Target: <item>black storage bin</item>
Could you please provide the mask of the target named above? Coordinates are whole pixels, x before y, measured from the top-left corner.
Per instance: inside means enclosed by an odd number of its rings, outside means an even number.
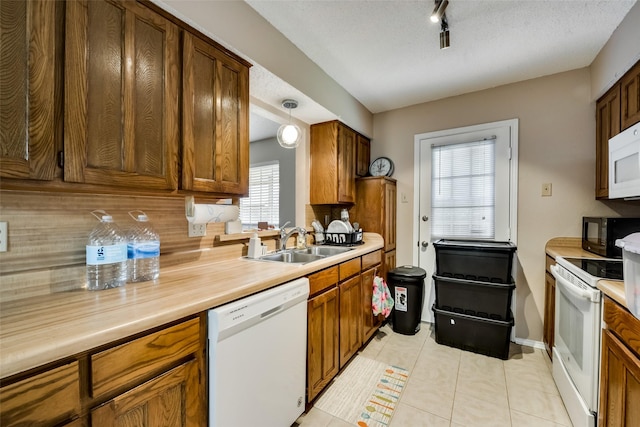
[[[436,309],[435,304],[432,309],[435,315],[435,331],[437,343],[505,360],[508,359],[511,328],[514,323],[512,317],[507,321],[488,319]]]
[[[435,303],[437,309],[497,320],[506,321],[510,319],[510,310],[512,294],[515,286],[512,280],[507,284],[473,281],[440,276],[433,274],[435,286]]]
[[[407,335],[415,335],[420,329],[420,323],[424,298],[424,280],[426,276],[426,271],[422,268],[411,266],[401,266],[392,270],[387,273],[387,281],[394,303],[394,307],[391,314],[392,325],[394,332]]]
[[[449,277],[486,282],[501,283],[510,283],[513,255],[516,250],[516,246],[510,242],[456,240],[440,239],[434,243],[436,258],[436,274],[443,277]]]

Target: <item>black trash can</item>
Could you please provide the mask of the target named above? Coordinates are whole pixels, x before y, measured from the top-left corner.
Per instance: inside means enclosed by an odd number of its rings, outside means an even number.
[[[424,280],[426,276],[426,271],[421,268],[413,266],[402,266],[389,271],[387,275],[387,283],[394,301],[394,306],[391,317],[394,332],[406,335],[415,335],[420,329],[420,322],[424,298]]]

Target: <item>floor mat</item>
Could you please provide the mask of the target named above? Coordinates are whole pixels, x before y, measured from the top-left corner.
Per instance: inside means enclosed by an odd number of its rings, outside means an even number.
[[[408,379],[408,370],[357,355],[316,403],[315,407],[355,425],[363,427],[383,427],[388,426],[397,403]]]

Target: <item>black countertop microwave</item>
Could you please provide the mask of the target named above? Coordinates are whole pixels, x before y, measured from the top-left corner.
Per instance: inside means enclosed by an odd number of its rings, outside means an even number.
[[[584,250],[609,258],[622,258],[621,248],[615,246],[616,239],[621,239],[635,232],[640,232],[640,218],[622,218],[600,217],[583,217],[582,246]]]

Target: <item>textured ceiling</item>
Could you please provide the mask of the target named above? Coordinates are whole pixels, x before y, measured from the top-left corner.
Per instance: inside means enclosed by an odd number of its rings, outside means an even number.
[[[439,50],[439,24],[431,24],[428,17],[433,9],[434,1],[382,0],[266,0],[245,0],[251,6],[329,75],[373,113],[384,111],[583,67],[589,66],[636,0],[564,0],[542,1],[506,0],[450,0],[446,12],[450,28],[451,48]],[[280,103],[282,96],[273,93],[274,104]],[[310,123],[321,121],[311,117],[299,118]],[[324,119],[328,111],[313,113]],[[259,98],[269,97],[269,93],[262,93]]]

